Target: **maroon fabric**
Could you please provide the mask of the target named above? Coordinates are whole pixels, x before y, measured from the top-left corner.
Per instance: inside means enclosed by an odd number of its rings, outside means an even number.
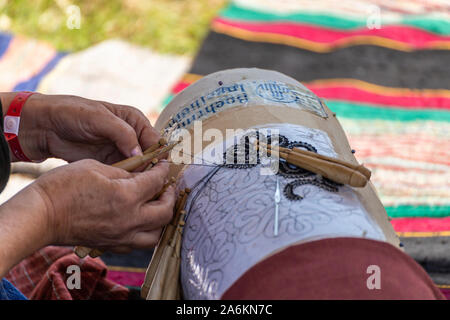
[[[359,299],[446,299],[426,273],[412,258],[388,243],[358,238],[330,238],[292,246],[260,262],[245,273],[224,293],[222,299]],[[372,265],[379,266],[380,270],[381,288],[369,290],[367,284],[368,278],[372,276],[373,272],[368,273],[367,268]]]
[[[48,246],[38,251],[25,259],[8,272],[6,278],[29,299],[62,300],[118,300],[127,299],[129,291],[128,289],[111,281],[106,279],[107,267],[98,257],[94,259],[89,257],[82,259],[78,258],[73,252],[72,248],[64,247]],[[72,275],[67,273],[67,268],[72,265],[76,265],[80,267],[81,288],[69,290],[66,285],[66,279]]]
[[[450,289],[444,288],[440,288],[441,293],[444,295],[447,300],[450,300]]]

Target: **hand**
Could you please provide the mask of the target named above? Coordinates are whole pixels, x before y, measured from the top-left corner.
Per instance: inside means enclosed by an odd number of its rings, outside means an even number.
[[[24,153],[32,160],[40,160],[50,157],[58,157],[70,162],[88,158],[110,164],[141,153],[145,149],[157,142],[160,137],[158,132],[152,127],[149,121],[142,112],[133,107],[86,99],[80,97],[65,95],[47,95],[35,93],[27,101],[22,110],[19,138]]]
[[[50,171],[39,178],[29,187],[39,194],[46,206],[46,223],[51,243],[62,245],[82,245],[106,249],[117,247],[124,247],[143,248],[154,247],[159,239],[162,227],[169,222],[172,217],[175,200],[174,187],[169,187],[165,193],[156,201],[148,201],[162,188],[168,173],[168,163],[160,163],[150,170],[139,173],[129,173],[121,169],[105,165],[93,160],[82,160]]]

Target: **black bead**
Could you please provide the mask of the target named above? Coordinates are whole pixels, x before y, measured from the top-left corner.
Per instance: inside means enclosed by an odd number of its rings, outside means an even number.
[[[354,154],[356,151],[353,149],[350,151]]]

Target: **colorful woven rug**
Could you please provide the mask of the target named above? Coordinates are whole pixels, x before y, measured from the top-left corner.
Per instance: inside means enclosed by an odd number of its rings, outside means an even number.
[[[444,0],[338,0],[237,0],[230,3],[211,24],[211,31],[205,40],[191,68],[175,86],[160,109],[148,106],[145,111],[153,120],[174,95],[202,76],[219,70],[240,67],[255,67],[276,70],[296,78],[325,100],[339,118],[359,161],[368,166],[373,172],[372,180],[397,232],[400,236],[407,252],[421,264],[445,294],[450,297],[450,53],[450,5]],[[87,92],[96,85],[96,81],[84,81],[91,77],[75,79],[74,67],[66,68],[72,54],[58,53],[46,44],[0,33],[0,89],[4,91],[15,90],[35,90],[52,93],[51,87],[63,90],[62,83],[75,83]],[[136,251],[124,257],[108,253],[102,257],[109,267],[108,278],[129,287],[140,287],[152,251]],[[92,60],[73,60],[80,70],[90,70]],[[149,95],[144,86],[136,93],[136,85],[131,82],[130,96]],[[115,87],[99,86],[112,97],[118,97]],[[101,56],[103,60],[111,50],[106,50]]]
[[[255,67],[280,71],[302,82],[320,97],[325,99],[327,104],[337,115],[359,160],[372,170],[372,179],[394,227],[400,236],[407,252],[423,266],[444,292],[450,292],[450,58],[450,5],[440,1],[316,1],[239,0],[232,3],[212,22],[211,31],[205,40],[190,70],[173,89],[166,101],[204,75],[223,69],[243,67]]]

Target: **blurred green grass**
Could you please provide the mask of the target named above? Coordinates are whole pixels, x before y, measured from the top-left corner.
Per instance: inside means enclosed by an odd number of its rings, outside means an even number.
[[[81,0],[77,1],[63,0],[0,0],[0,29],[29,37],[47,41],[57,49],[63,51],[77,51],[107,39],[122,39],[138,45],[152,48],[161,53],[192,55],[196,52],[202,40],[208,31],[210,21],[225,4],[227,0]],[[71,4],[80,7],[81,19],[80,29],[71,29],[67,27],[67,23],[69,15],[66,11]]]

